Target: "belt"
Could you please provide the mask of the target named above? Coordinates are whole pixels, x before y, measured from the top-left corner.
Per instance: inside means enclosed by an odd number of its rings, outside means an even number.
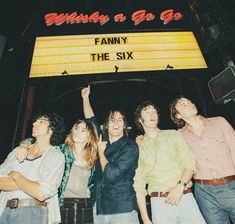
[[[194,179],[194,182],[197,183],[207,185],[221,185],[226,184],[234,180],[235,180],[235,175],[231,175],[233,176],[229,176],[219,179],[207,179],[209,180],[201,179],[203,180],[199,179]]]
[[[74,203],[91,203],[92,202],[91,198],[64,198],[63,197],[62,202],[69,203],[69,202]]]
[[[6,207],[8,207],[12,209],[15,208],[22,206],[47,206],[47,202],[41,202],[34,199],[22,199],[14,198],[12,199],[7,201]]]
[[[152,197],[167,197],[169,193],[170,192],[153,192],[149,195]],[[191,190],[193,189],[189,188],[185,190],[184,189],[183,194],[191,193],[193,191]]]

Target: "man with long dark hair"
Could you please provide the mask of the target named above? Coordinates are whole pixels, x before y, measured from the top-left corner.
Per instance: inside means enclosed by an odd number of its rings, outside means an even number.
[[[124,114],[119,110],[113,110],[109,112],[104,125],[104,130],[107,137],[107,141],[103,141],[100,139],[98,146],[98,159],[96,163],[95,170],[94,187],[95,193],[93,197],[95,204],[93,212],[94,222],[96,224],[115,224],[119,223],[126,224],[138,224],[137,205],[135,192],[133,186],[133,180],[137,166],[138,157],[139,153],[137,144],[132,140],[127,137],[127,123]],[[85,117],[88,118],[95,123],[98,130],[100,130],[95,118],[89,99],[90,87],[82,89],[83,104]]]

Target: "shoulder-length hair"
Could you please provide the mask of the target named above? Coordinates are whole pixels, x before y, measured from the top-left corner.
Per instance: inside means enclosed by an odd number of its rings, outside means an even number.
[[[182,95],[181,95],[177,97],[171,101],[169,105],[170,109],[170,114],[171,120],[175,123],[178,128],[183,128],[181,127],[185,126],[186,122],[182,119],[181,118],[177,118],[177,114],[179,113],[176,108],[177,103],[183,98],[185,97]]]
[[[159,125],[160,118],[159,109],[153,102],[149,101],[144,101],[143,103],[138,106],[134,114],[134,120],[137,127],[140,131],[144,132],[143,126],[142,125],[140,121],[141,119],[141,112],[148,107],[151,106],[156,110],[158,117],[158,123]]]
[[[87,143],[85,144],[84,151],[84,158],[89,168],[91,168],[94,166],[97,155],[97,149],[98,137],[96,129],[92,122],[91,122],[88,120],[78,120],[73,126],[66,138],[65,140],[65,144],[69,149],[74,150],[75,144],[72,138],[72,132],[73,128],[80,124],[80,123],[84,123],[86,125],[86,129],[88,133],[87,139],[88,139]]]
[[[126,117],[123,111],[116,109],[112,109],[114,110],[110,110],[107,115],[104,123],[103,129],[104,133],[108,136],[107,137],[109,136],[108,129],[110,120],[113,118],[116,113],[120,113],[122,117],[124,123],[123,132],[124,135],[128,136],[127,126],[128,128],[128,126]]]

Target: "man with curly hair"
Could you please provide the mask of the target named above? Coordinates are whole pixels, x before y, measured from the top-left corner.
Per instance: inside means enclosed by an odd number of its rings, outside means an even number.
[[[27,153],[27,158],[20,164],[16,158],[17,147],[12,151],[4,162],[0,167],[0,188],[1,192],[0,197],[0,224],[6,224],[10,223],[13,224],[19,223],[30,224],[45,224],[60,223],[60,216],[58,199],[57,194],[57,189],[59,186],[63,175],[64,167],[64,156],[56,146],[63,141],[65,129],[63,119],[59,116],[55,114],[43,114],[36,117],[33,123],[32,135],[35,139],[35,143],[30,146]]]

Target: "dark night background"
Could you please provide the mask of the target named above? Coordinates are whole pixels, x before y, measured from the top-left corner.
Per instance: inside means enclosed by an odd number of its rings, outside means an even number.
[[[223,71],[230,63],[235,61],[235,5],[234,0],[201,0],[184,0],[175,1],[171,0],[147,1],[93,1],[89,0],[85,1],[39,1],[23,0],[19,1],[7,0],[0,0],[0,52],[3,51],[0,57],[0,163],[4,160],[7,154],[18,144],[21,139],[30,134],[31,123],[26,114],[33,114],[39,111],[50,110],[64,116],[68,131],[77,119],[83,117],[80,90],[83,85],[91,84],[91,101],[95,112],[102,123],[106,114],[112,107],[119,107],[126,113],[129,123],[132,128],[130,132],[132,138],[137,134],[133,122],[133,113],[138,105],[145,100],[153,100],[160,108],[160,129],[176,128],[169,118],[169,102],[175,97],[181,94],[192,98],[197,105],[201,114],[208,116],[224,116],[235,128],[235,99],[227,103],[215,104],[208,88],[208,81]],[[58,35],[129,32],[153,32],[165,30],[171,31],[178,30],[192,30],[197,38],[207,64],[208,69],[188,70],[173,70],[150,72],[117,73],[106,75],[71,76],[52,78],[45,78],[33,80],[28,79],[34,44],[35,36]],[[154,22],[144,22],[135,27],[131,21],[119,24],[109,23],[102,26],[98,24],[84,24],[62,25],[58,27],[46,27],[43,18],[44,14],[50,12],[79,12],[90,13],[98,10],[102,13],[113,15],[124,11],[129,18],[134,11],[141,9],[157,13],[170,8],[177,9],[184,13],[183,21],[172,22],[164,27],[159,19]],[[31,100],[33,98],[32,111],[28,106],[27,102]]]

